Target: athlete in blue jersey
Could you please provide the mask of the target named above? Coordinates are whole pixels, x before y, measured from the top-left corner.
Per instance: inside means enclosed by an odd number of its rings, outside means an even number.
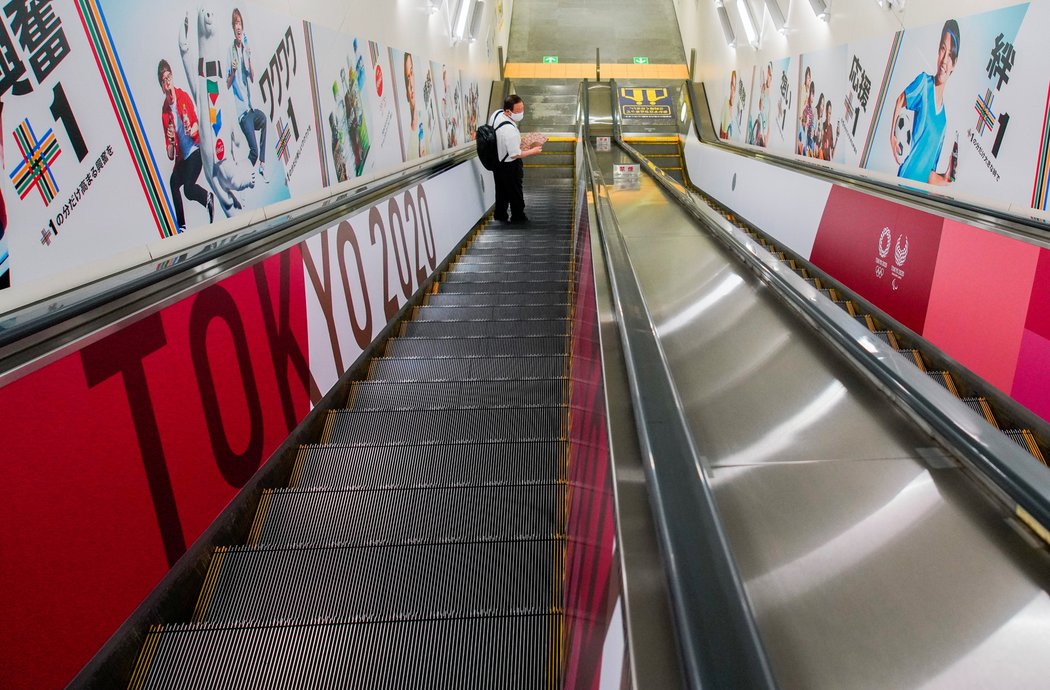
[[[946,185],[953,182],[957,173],[955,156],[943,173],[936,172],[936,167],[941,155],[946,129],[946,114],[944,106],[944,93],[948,80],[956,67],[960,46],[960,30],[956,20],[948,20],[942,29],[935,76],[921,72],[899,96],[896,101],[890,128],[890,145],[895,160],[899,165],[898,176],[935,185]],[[903,109],[914,111],[911,152],[902,160],[899,154],[896,128],[891,124],[897,122]]]

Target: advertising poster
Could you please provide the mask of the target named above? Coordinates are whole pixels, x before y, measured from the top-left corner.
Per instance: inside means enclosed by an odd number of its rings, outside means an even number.
[[[454,85],[450,84],[447,66],[440,63],[431,61],[431,70],[435,78],[435,98],[441,125],[440,130],[441,144],[443,149],[448,149],[456,146],[461,142],[458,130],[461,117],[457,115],[456,109]]]
[[[840,116],[843,111],[846,97],[846,45],[802,55],[799,66],[799,94],[798,101],[800,109],[796,140],[796,154],[827,161],[842,162],[844,156],[838,145],[842,134],[842,122]]]
[[[399,120],[405,162],[425,157],[431,153],[429,146],[431,135],[426,126],[427,113],[425,112],[423,100],[423,85],[429,70],[429,62],[421,56],[416,57],[413,53],[390,48],[389,52],[393,89]]]
[[[92,48],[83,30],[81,11],[89,11],[70,2],[30,4],[17,2],[7,4],[0,18],[0,180],[0,289],[49,279],[71,269],[156,239],[158,226],[141,186],[120,125],[109,103],[107,83],[95,68]]]
[[[773,61],[766,66],[772,69],[772,82],[770,86],[769,105],[767,109],[770,118],[766,135],[766,146],[772,151],[788,154],[794,152],[795,133],[797,124],[796,104],[798,96],[797,85],[797,60],[794,56]]]
[[[324,183],[327,187],[393,166],[401,162],[401,149],[392,99],[386,84],[383,65],[374,60],[381,49],[375,44],[311,24],[308,28],[311,46],[312,66],[318,91],[316,103]]]
[[[105,0],[101,5],[133,109],[138,114],[137,135],[145,143],[180,228],[190,228],[265,206],[321,186],[311,113],[312,95],[301,22],[249,5],[223,0],[213,0],[202,4],[181,0],[156,6],[126,0]]]
[[[886,73],[889,67],[889,59],[900,43],[901,32],[890,35],[848,45],[846,52],[846,93],[844,101],[838,105],[837,130],[840,134],[837,149],[844,163],[855,166],[860,166],[866,145],[870,139],[875,113],[885,82]]]
[[[897,50],[865,167],[907,179],[1003,200],[1029,202],[1038,139],[1036,119],[1029,115],[1030,128],[1026,131],[1013,120],[1026,110],[1043,112],[1046,78],[1033,70],[1045,70],[1046,50],[1038,43],[1045,43],[1045,26],[1032,25],[1026,35],[1029,51],[1018,50],[1019,31],[1028,9],[1027,3],[967,17],[946,17],[943,22],[904,31]],[[1026,68],[1033,80],[1025,84],[1014,71],[1030,61]]]
[[[720,114],[717,121],[720,140],[742,143],[746,140],[747,118],[749,103],[748,99],[751,91],[755,67],[733,70],[724,83],[721,96],[718,101]]]
[[[487,102],[481,102],[480,89],[477,79],[468,73],[460,71],[460,76],[464,99],[465,136],[464,141],[473,141],[476,137],[476,130],[486,120],[490,113],[486,112]]]
[[[774,94],[774,70],[772,62],[767,62],[756,67],[756,87],[757,95],[751,99],[745,140],[747,144],[768,149],[773,115],[773,99],[779,100]]]

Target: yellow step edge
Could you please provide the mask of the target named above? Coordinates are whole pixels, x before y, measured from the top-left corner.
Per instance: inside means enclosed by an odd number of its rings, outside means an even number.
[[[195,606],[191,621],[195,623],[201,623],[206,615],[218,580],[227,551],[227,547],[219,547],[214,552],[206,577],[205,581]]]

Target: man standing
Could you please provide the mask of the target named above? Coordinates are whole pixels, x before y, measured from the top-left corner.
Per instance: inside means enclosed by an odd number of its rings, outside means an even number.
[[[235,97],[239,124],[249,146],[249,160],[253,167],[258,160],[258,173],[269,184],[264,168],[266,155],[267,121],[262,111],[253,108],[249,84],[254,83],[254,71],[247,37],[244,32],[243,19],[239,9],[235,8],[232,13],[232,24],[234,35],[234,41],[230,49],[228,64],[227,87],[231,88]],[[256,135],[259,131],[258,142]]]
[[[523,179],[524,167],[522,158],[541,153],[542,145],[523,151],[521,149],[521,136],[517,126],[524,117],[524,103],[519,95],[511,95],[506,99],[503,110],[494,112],[489,119],[489,124],[494,128],[496,133],[498,162],[493,172],[496,200],[495,205],[494,218],[502,222],[519,223],[527,223],[523,193]],[[509,204],[511,216],[507,216]]]
[[[175,163],[169,180],[179,234],[186,229],[186,224],[181,190],[185,191],[186,196],[207,208],[210,222],[214,220],[214,196],[197,183],[202,167],[198,118],[192,100],[186,92],[174,86],[171,67],[167,61],[162,59],[158,65],[158,81],[166,97],[162,109],[162,121],[165,137],[167,157]]]

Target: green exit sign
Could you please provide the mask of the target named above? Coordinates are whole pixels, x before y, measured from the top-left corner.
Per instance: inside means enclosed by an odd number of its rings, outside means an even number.
[[[637,57],[637,56],[633,58],[633,64],[649,64],[649,57]]]
[[[543,64],[558,64],[559,60],[558,56],[543,56]]]

